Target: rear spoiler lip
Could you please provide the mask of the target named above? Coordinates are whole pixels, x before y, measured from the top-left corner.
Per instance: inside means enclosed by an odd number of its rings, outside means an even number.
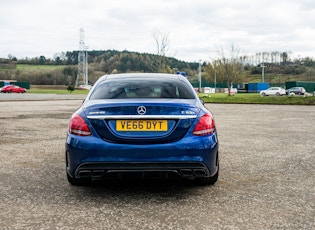
[[[117,119],[193,119],[197,117],[197,115],[88,115],[87,117],[88,119],[92,119],[105,120],[112,119],[116,120]]]

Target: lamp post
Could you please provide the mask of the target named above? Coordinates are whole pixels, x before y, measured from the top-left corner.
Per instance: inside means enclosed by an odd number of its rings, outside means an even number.
[[[88,83],[88,48],[89,48],[88,46],[84,46],[85,52],[85,76],[84,83],[87,87]]]
[[[216,71],[214,71],[214,93],[216,89]]]
[[[264,62],[262,62],[262,67],[261,65],[262,69],[262,82],[264,82],[264,71],[265,65],[264,67]]]
[[[199,72],[198,76],[199,84],[199,92],[201,92],[201,60],[199,60]]]

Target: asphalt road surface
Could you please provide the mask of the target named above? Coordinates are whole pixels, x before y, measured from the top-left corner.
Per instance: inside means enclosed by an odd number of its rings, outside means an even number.
[[[82,96],[57,96],[51,95],[31,97],[26,94],[18,96],[0,96],[0,132],[1,136],[0,149],[0,229],[315,229],[315,106],[240,105],[207,104],[208,108],[214,113],[220,141],[220,172],[219,181],[213,186],[199,186],[179,181],[124,181],[76,187],[67,183],[65,171],[64,146],[69,118],[74,110],[82,103]]]

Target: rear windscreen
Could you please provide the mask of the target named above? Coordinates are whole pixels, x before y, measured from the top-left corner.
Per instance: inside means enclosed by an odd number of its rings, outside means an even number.
[[[127,79],[120,80],[114,79],[116,80],[107,80],[101,83],[96,87],[93,90],[90,97],[91,100],[100,99],[110,99],[133,98],[162,98],[185,99],[195,99],[195,96],[191,88],[185,82],[178,80],[171,80],[169,79],[165,80],[161,80]]]

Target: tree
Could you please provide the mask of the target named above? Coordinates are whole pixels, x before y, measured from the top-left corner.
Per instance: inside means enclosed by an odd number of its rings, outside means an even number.
[[[157,71],[160,72],[165,72],[166,70],[166,54],[168,51],[170,43],[169,41],[168,34],[164,34],[158,30],[156,30],[152,32],[152,36],[155,42],[156,46],[157,56],[158,54],[157,61]]]
[[[67,91],[68,89],[69,93],[73,93],[71,92],[74,91],[75,87],[73,85],[69,85],[67,88]]]
[[[306,72],[306,76],[309,81],[315,81],[315,76],[314,78],[315,74],[315,69],[310,69]]]
[[[11,61],[17,61],[17,58],[11,54],[8,54],[8,59]]]
[[[55,63],[53,64],[60,65],[64,64],[65,58],[66,60],[65,55],[65,53],[63,52],[59,53],[54,54],[54,61]]]
[[[282,59],[283,65],[286,65],[289,59],[289,55],[288,52],[282,52],[280,55]]]
[[[45,55],[44,57],[43,55],[39,57],[39,64],[43,65],[47,62],[46,61]]]
[[[219,52],[219,59],[216,60],[211,63],[212,67],[205,68],[211,72],[215,72],[216,76],[217,82],[222,83],[226,83],[228,87],[228,92],[230,96],[231,94],[231,90],[233,82],[239,82],[241,79],[241,74],[243,71],[243,64],[240,57],[239,53],[240,53],[239,49],[237,48],[233,45],[232,44],[229,50],[228,50],[221,48]],[[210,73],[210,75],[214,76],[214,73]]]

